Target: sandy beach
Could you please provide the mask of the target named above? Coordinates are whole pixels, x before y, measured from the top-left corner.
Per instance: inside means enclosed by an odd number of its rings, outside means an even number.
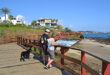
[[[83,50],[87,50],[97,54],[103,56],[107,58],[110,58],[110,45],[103,44],[98,42],[94,40],[88,39],[85,39],[81,40],[79,44],[80,44],[80,45]],[[96,71],[100,73],[101,73],[102,61],[92,56],[86,54],[86,64]],[[70,56],[77,59],[81,60],[81,52],[76,50],[71,50],[70,48],[68,56]]]
[[[103,44],[98,42],[94,40],[88,39],[82,39],[79,43],[79,44],[81,47],[81,49],[90,51],[91,52],[95,53],[99,55],[103,56],[107,58],[110,58],[110,45]],[[73,53],[77,54],[81,55],[79,53],[81,52],[76,50],[71,50],[70,48],[69,53]]]
[[[84,39],[80,42],[80,44],[82,48],[82,49],[90,51],[98,54],[105,57],[110,58],[110,45],[103,44],[95,41],[96,40]]]

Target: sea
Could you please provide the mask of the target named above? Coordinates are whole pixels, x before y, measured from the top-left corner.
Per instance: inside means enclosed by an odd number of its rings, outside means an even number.
[[[83,33],[83,36],[87,38],[94,38],[98,37],[102,39],[109,39],[110,37],[110,33]]]
[[[100,37],[102,39],[106,39],[110,38],[110,33],[83,33],[83,36],[89,38],[93,38]],[[69,46],[70,47],[79,41],[80,40],[59,40],[54,43],[57,43],[61,45]]]

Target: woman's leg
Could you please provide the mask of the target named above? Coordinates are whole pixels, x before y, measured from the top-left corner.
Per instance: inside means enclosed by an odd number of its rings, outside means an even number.
[[[50,59],[47,65],[45,66],[49,67],[53,66],[51,64],[53,61],[53,59]]]
[[[50,57],[48,57],[48,63],[50,61]]]
[[[54,51],[48,51],[49,53],[49,57],[50,57],[47,65],[45,66],[49,67],[52,67],[51,63],[53,62],[55,56],[54,55]]]
[[[49,67],[52,67],[52,64],[51,63],[55,60],[52,59],[51,58]]]

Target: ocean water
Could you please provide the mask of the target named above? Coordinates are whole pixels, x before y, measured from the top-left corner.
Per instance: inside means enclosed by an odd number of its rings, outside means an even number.
[[[103,39],[106,39],[110,38],[110,33],[84,33],[83,36],[89,38],[93,37],[91,38],[95,37],[99,37]],[[59,40],[55,42],[61,45],[69,46],[69,47],[73,45],[79,41],[80,40]]]
[[[57,43],[61,45],[69,46],[69,47],[78,42],[80,40],[59,40],[54,43]]]
[[[83,36],[89,38],[99,37],[103,39],[107,39],[110,38],[110,33],[83,33]]]

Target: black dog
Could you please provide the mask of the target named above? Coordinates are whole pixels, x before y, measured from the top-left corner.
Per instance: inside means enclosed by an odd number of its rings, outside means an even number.
[[[29,59],[30,58],[30,54],[32,50],[30,49],[32,48],[29,49],[26,51],[21,52],[21,56],[20,61],[25,61],[25,59]]]

